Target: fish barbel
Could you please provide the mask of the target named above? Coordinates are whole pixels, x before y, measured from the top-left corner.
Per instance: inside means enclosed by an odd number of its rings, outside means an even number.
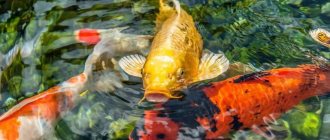
[[[171,98],[181,98],[179,96],[174,95],[174,91],[178,90],[194,82],[213,78],[219,75],[228,69],[229,62],[223,53],[215,54],[210,52],[206,53],[203,53],[203,43],[202,38],[195,26],[193,19],[185,10],[181,8],[178,0],[172,0],[174,6],[172,7],[163,0],[159,0],[160,8],[158,16],[157,14],[156,25],[156,34],[152,42],[151,49],[147,57],[139,55],[132,55],[122,58],[119,62],[120,67],[127,73],[133,76],[142,77],[144,90],[145,90],[144,98],[152,102],[164,102]]]
[[[218,139],[229,134],[229,132],[240,130],[252,130],[268,138],[274,137],[268,133],[267,126],[269,122],[278,118],[284,113],[302,101],[313,96],[325,95],[330,93],[330,66],[307,65],[303,65],[296,68],[283,68],[237,76],[226,80],[212,83],[205,85],[192,86],[184,91],[185,95],[183,101],[175,100],[171,100],[160,105],[163,109],[145,111],[145,117],[137,125],[131,134],[130,139],[139,139],[143,140],[152,139],[162,139],[166,140],[179,139]]]

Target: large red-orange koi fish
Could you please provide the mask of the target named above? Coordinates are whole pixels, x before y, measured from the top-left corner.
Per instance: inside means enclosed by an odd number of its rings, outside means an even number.
[[[186,96],[182,101],[176,100],[172,100],[160,105],[162,109],[153,110],[149,111],[145,111],[144,119],[140,121],[130,135],[130,139],[144,139],[142,140],[165,139],[169,140],[178,139],[190,139],[194,138],[201,139],[218,139],[226,135],[230,132],[237,130],[246,130],[251,129],[270,138],[265,128],[270,121],[279,117],[284,113],[303,100],[313,96],[324,95],[330,92],[330,66],[303,65],[296,68],[283,68],[260,72],[257,72],[241,76],[237,76],[223,81],[211,83],[207,85],[193,86],[184,91]]]

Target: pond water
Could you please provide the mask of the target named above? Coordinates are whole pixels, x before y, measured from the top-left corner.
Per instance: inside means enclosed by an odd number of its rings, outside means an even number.
[[[2,113],[19,102],[64,81],[73,76],[83,72],[86,58],[93,51],[93,45],[75,42],[74,30],[85,28],[105,29],[128,26],[123,32],[134,34],[154,35],[155,19],[158,8],[158,0],[27,0],[9,0],[0,2],[0,51],[4,54],[19,44],[25,44],[37,37],[37,41],[26,45],[33,47],[31,54],[27,56],[17,56],[11,65],[2,72],[1,81],[1,95]],[[330,29],[330,1],[326,0],[181,0],[181,5],[188,13],[192,15],[203,38],[205,48],[214,52],[223,51],[231,63],[238,62],[251,65],[258,70],[265,70],[283,67],[293,67],[301,64],[312,63],[312,59],[305,56],[310,54],[330,59],[330,50],[314,42],[307,32],[318,27]],[[138,120],[143,117],[144,110],[153,109],[153,104],[145,102],[138,103],[143,96],[142,83],[138,78],[130,77],[129,81],[124,82],[125,88],[108,93],[98,92],[91,92],[82,97],[82,101],[71,111],[60,119],[55,128],[54,138],[67,140],[76,139],[126,139]],[[319,98],[315,97],[305,101],[285,114],[278,120],[283,133],[278,134],[280,139],[330,139],[330,135],[328,131],[330,127],[329,118],[323,117],[330,113],[330,100],[326,98]],[[229,137],[235,139],[265,139],[249,131],[245,132],[240,132],[231,133]],[[180,110],[188,114],[194,112],[190,110]]]

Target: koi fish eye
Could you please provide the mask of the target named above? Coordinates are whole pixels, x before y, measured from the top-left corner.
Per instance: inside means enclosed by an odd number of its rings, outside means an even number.
[[[183,79],[184,75],[184,70],[181,68],[180,67],[177,71],[177,75],[176,73],[178,79]]]

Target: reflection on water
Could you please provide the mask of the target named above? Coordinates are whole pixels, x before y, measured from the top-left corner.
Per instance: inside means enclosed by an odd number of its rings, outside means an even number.
[[[141,0],[137,1],[123,0],[83,0],[79,1],[65,0],[52,0],[22,1],[8,0],[0,3],[0,51],[5,54],[18,45],[25,46],[32,50],[30,55],[17,56],[11,65],[2,72],[1,83],[1,103],[4,107],[2,113],[23,99],[45,90],[83,71],[86,58],[91,53],[93,46],[76,42],[74,36],[74,30],[82,28],[100,28],[104,29],[129,26],[124,32],[128,33],[154,35],[154,21],[158,5],[157,0]],[[237,61],[252,65],[259,70],[290,66],[307,63],[311,63],[311,59],[304,55],[310,53],[330,59],[330,50],[316,44],[308,35],[309,30],[318,27],[330,28],[330,2],[324,1],[315,1],[303,0],[299,1],[281,0],[237,0],[233,1],[221,0],[196,0],[192,1],[182,0],[183,7],[192,15],[204,39],[205,48],[215,51],[222,50],[231,62]],[[81,103],[61,120],[56,127],[56,136],[61,139],[86,139],[127,138],[136,123],[138,127],[145,109],[157,113],[161,112],[154,105],[146,102],[138,103],[142,97],[141,80],[130,76],[130,80],[124,83],[124,89],[119,89],[112,93],[101,93],[91,92],[84,96]],[[307,123],[310,116],[325,116],[329,113],[319,115],[320,104],[319,100],[312,99],[306,101],[300,106],[294,109],[282,117],[283,124],[289,131],[287,138],[302,138],[315,139],[315,133],[320,133],[322,138],[330,138],[324,130],[329,127],[326,118],[323,126],[312,127]],[[188,118],[198,114],[214,112],[206,105],[201,109],[194,110],[182,108],[178,105],[173,103],[171,107],[181,115],[170,114],[181,120],[185,114]],[[199,137],[199,128],[181,134],[185,137]],[[242,136],[250,139],[259,137],[252,133],[242,134],[238,132],[233,136],[238,137]],[[43,30],[38,41],[25,45]],[[297,118],[297,123],[305,125],[290,123],[292,117]],[[306,113],[298,116],[295,109]],[[195,122],[187,122],[187,125],[193,125]],[[326,100],[323,105],[327,106],[329,104]]]

